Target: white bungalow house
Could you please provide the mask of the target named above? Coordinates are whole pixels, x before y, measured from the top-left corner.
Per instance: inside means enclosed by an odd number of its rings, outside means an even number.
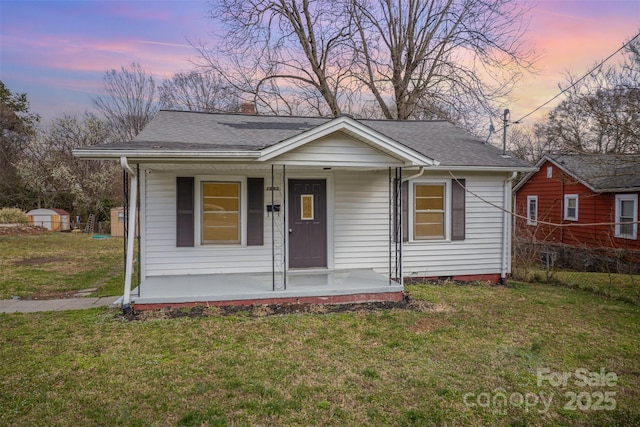
[[[140,286],[131,292],[133,233],[128,236],[128,255],[123,307],[134,301],[137,308],[156,305],[239,304],[286,302],[329,302],[401,300],[405,278],[451,278],[459,280],[505,280],[510,271],[510,237],[511,183],[516,173],[534,170],[528,163],[502,155],[501,151],[445,121],[356,120],[350,117],[322,118],[160,111],[150,124],[131,142],[74,149],[74,156],[85,159],[118,159],[131,178],[130,209],[140,209]],[[130,213],[130,231],[135,226]]]

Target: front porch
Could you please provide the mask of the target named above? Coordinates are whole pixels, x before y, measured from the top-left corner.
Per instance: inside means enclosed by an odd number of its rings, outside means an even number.
[[[135,304],[136,310],[144,310],[166,307],[185,307],[199,305],[218,306],[264,304],[314,304],[392,301],[400,301],[403,297],[403,286],[392,280],[369,269],[331,271],[291,271],[287,273],[285,288],[284,283],[274,289],[273,273],[194,275],[166,276],[147,277],[140,286],[131,292],[131,302]]]

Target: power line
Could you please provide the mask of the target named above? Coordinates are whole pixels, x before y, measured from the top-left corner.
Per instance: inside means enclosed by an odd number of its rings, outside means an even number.
[[[512,123],[517,123],[522,121],[527,117],[533,114],[553,101],[559,97],[585,79],[609,60],[633,42],[640,37],[640,32],[632,38],[615,51],[591,69],[581,77],[573,83],[566,88],[562,90],[550,99],[539,106],[519,119]],[[494,132],[499,132],[504,129],[504,127]]]

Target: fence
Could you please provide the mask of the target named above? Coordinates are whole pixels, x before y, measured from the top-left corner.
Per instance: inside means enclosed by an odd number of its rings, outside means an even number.
[[[512,279],[521,281],[549,283],[588,290],[600,294],[640,305],[640,251],[606,247],[573,246],[551,242],[537,240],[531,237],[515,236],[513,242]]]

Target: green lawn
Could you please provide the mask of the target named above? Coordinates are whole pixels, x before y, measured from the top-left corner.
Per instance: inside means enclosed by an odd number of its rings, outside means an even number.
[[[636,305],[640,305],[640,275],[588,272],[584,272],[565,270],[551,270],[548,281],[556,285],[585,290],[599,295],[632,303]],[[547,281],[547,274],[545,270],[539,269],[530,269],[526,277],[527,281],[542,282]]]
[[[122,295],[123,283],[123,238],[95,239],[92,235],[64,233],[46,233],[41,235],[25,236],[0,236],[0,265],[2,272],[0,276],[0,300],[16,296],[23,298],[48,298],[71,294],[82,289],[97,288],[94,296]]]
[[[577,289],[538,284],[515,284],[510,288],[486,286],[416,285],[408,287],[414,299],[413,308],[326,314],[296,314],[256,317],[250,312],[221,317],[214,308],[205,310],[209,317],[169,319],[151,312],[143,320],[125,321],[116,312],[103,309],[73,312],[0,315],[0,425],[77,425],[138,426],[361,425],[491,425],[522,426],[526,425],[627,426],[640,424],[640,307]],[[605,385],[583,386],[580,375],[602,371],[616,373],[616,381],[608,374]],[[553,386],[550,382],[566,372],[572,374],[565,385]],[[551,401],[547,411],[539,396]],[[501,395],[511,399],[501,406]]]
[[[122,426],[377,425],[404,426],[528,425],[623,426],[640,425],[640,309],[637,279],[582,273],[564,286],[512,282],[509,288],[484,285],[408,285],[413,302],[409,309],[324,313],[320,306],[313,313],[264,316],[269,310],[258,307],[226,317],[215,309],[204,309],[205,317],[169,318],[161,312],[147,312],[134,321],[123,320],[118,310],[101,309],[56,313],[0,314],[0,426]],[[39,297],[69,293],[80,289],[97,288],[96,295],[117,295],[122,292],[122,240],[67,234],[0,237],[0,296]],[[593,376],[594,384],[584,386],[584,376]],[[564,384],[554,382],[569,374]]]

